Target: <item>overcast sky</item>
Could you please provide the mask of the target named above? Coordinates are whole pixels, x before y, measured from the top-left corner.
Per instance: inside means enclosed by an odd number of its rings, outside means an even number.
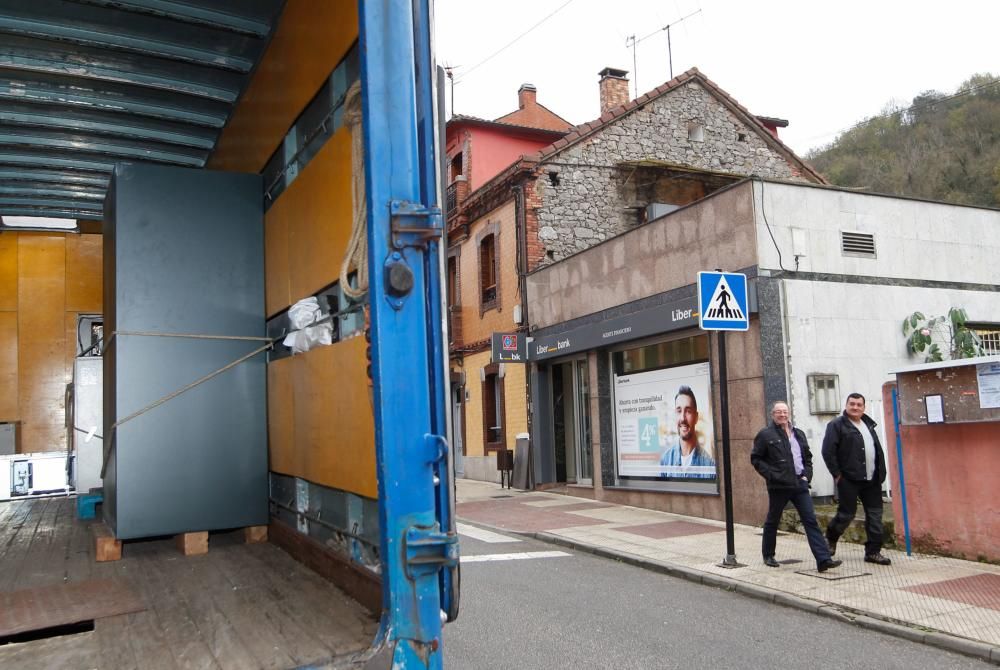
[[[455,66],[455,112],[493,119],[517,108],[516,90],[527,81],[538,88],[538,101],[575,124],[599,117],[597,72],[607,66],[625,69],[641,94],[669,80],[666,33],[658,29],[691,13],[701,11],[670,29],[675,75],[695,66],[755,114],[789,119],[789,127],[780,131],[782,139],[799,153],[831,142],[837,133],[882,110],[892,100],[906,104],[917,94],[930,88],[949,93],[975,72],[1000,73],[1000,3],[994,0],[937,2],[882,0],[825,2],[780,0],[658,0],[516,0],[435,0],[437,62]],[[560,7],[554,15],[502,52],[476,67],[485,59]],[[636,45],[636,67],[626,39],[633,34],[639,39],[655,34]]]

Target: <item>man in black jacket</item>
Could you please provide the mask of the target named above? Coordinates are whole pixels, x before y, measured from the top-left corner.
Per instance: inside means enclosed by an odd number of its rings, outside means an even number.
[[[828,526],[826,536],[832,551],[836,552],[837,541],[853,520],[857,509],[857,502],[860,497],[864,509],[866,537],[864,561],[880,565],[889,565],[892,561],[881,553],[883,537],[883,506],[881,486],[886,477],[886,463],[884,453],[875,430],[876,423],[865,412],[865,397],[858,393],[850,393],[847,398],[845,412],[827,425],[822,448],[823,458],[836,483],[839,501],[837,513]]]
[[[774,558],[778,525],[783,511],[789,501],[793,503],[802,521],[811,550],[817,562],[817,571],[822,572],[840,565],[841,561],[833,559],[816,519],[809,490],[809,482],[812,476],[812,457],[804,432],[792,426],[787,403],[778,401],[772,405],[772,422],[755,436],[751,454],[751,464],[766,479],[769,499],[769,508],[763,529],[762,551],[765,565],[776,568],[780,565]]]

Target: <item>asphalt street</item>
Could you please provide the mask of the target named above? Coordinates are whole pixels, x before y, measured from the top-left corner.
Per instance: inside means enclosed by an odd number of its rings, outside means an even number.
[[[765,669],[800,668],[840,670],[849,669],[978,669],[995,668],[986,662],[874,632],[798,610],[775,605],[712,587],[695,584],[602,558],[512,535],[498,536],[460,524],[462,560],[461,612],[458,620],[444,628],[444,657],[447,670],[502,670],[612,668],[617,669]]]

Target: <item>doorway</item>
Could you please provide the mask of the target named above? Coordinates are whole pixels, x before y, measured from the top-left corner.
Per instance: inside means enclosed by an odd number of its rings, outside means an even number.
[[[577,359],[552,365],[552,410],[555,481],[588,485],[592,484],[593,473],[592,446],[590,423],[590,386],[589,367],[586,359]]]
[[[464,458],[465,450],[463,429],[464,407],[464,385],[458,384],[452,384],[451,389],[452,447],[455,472],[456,476],[464,476]]]

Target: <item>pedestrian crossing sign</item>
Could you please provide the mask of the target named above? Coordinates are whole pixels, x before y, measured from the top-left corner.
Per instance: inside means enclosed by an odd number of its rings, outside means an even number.
[[[699,327],[704,330],[718,330],[745,331],[749,329],[747,280],[746,275],[737,273],[709,272],[698,272]]]

